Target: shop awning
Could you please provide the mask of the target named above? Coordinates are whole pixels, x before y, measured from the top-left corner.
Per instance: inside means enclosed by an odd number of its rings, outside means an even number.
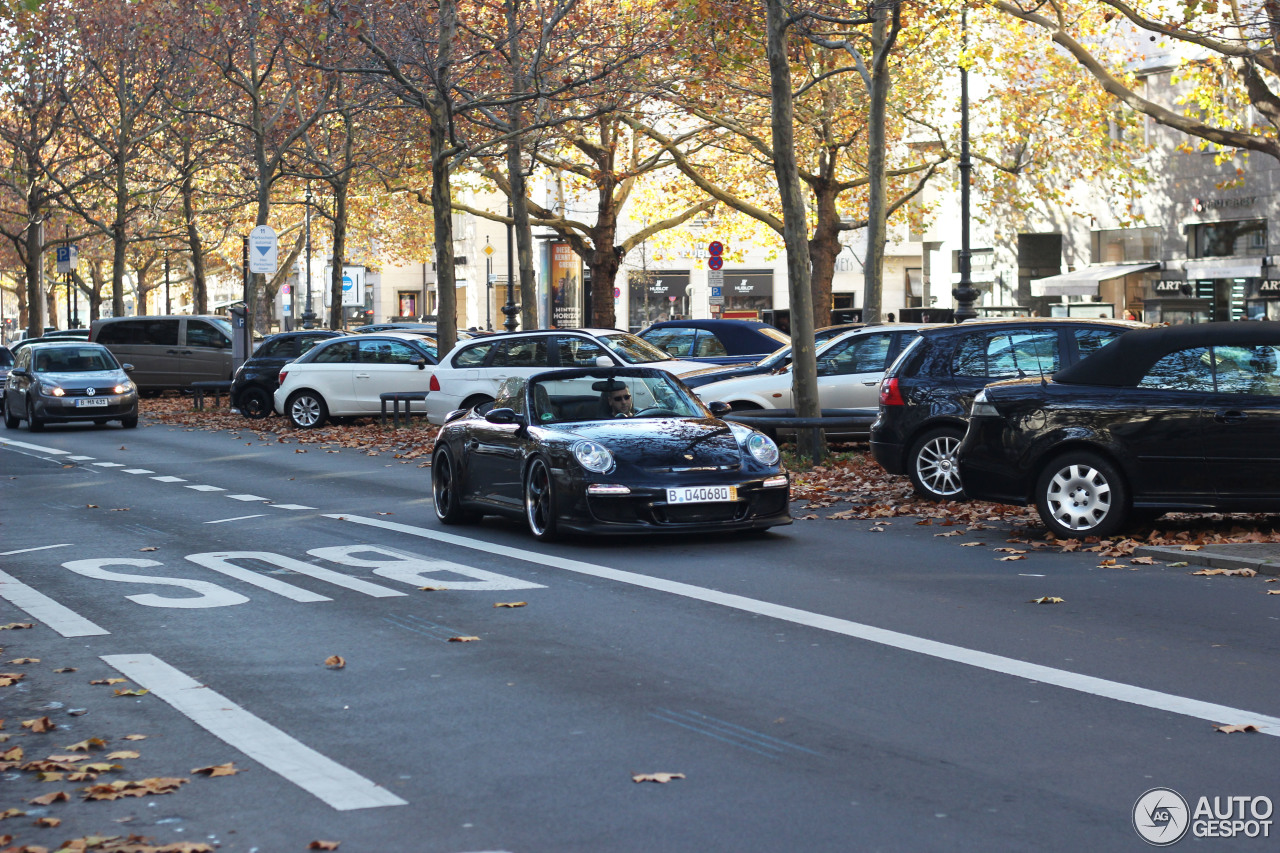
[[[1122,277],[1130,274],[1159,268],[1159,262],[1092,266],[1064,274],[1031,280],[1031,295],[1039,297],[1048,296],[1097,295],[1099,282]]]
[[[1224,257],[1191,259],[1186,261],[1184,267],[1187,281],[1204,279],[1259,278],[1262,274],[1263,256],[1254,257]]]

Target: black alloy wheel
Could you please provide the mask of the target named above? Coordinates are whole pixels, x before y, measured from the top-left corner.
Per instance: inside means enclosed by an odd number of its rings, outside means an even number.
[[[44,421],[36,414],[34,400],[28,395],[27,402],[27,414],[28,428],[30,432],[40,432],[44,430]]]
[[[7,429],[17,429],[21,420],[12,414],[11,407],[5,405],[4,414],[4,424]]]
[[[461,487],[451,454],[445,447],[436,452],[432,462],[432,488],[433,502],[436,516],[443,524],[452,525],[474,522],[479,516],[475,513],[464,509],[462,505]]]
[[[962,432],[954,427],[938,427],[923,434],[912,444],[908,453],[907,470],[915,492],[925,499],[936,501],[963,500],[964,496],[956,455],[962,440]]]
[[[1128,509],[1128,488],[1121,473],[1111,462],[1099,455],[1088,451],[1078,450],[1068,452],[1050,461],[1037,480],[1035,495],[1037,509],[1046,526],[1057,536],[1066,538],[1105,537],[1119,530],[1125,522]]]
[[[534,538],[540,541],[554,541],[558,536],[554,487],[549,467],[541,457],[535,457],[529,465],[525,480],[525,513],[527,524]]]
[[[241,414],[245,417],[251,419],[264,419],[271,415],[273,410],[273,403],[271,395],[264,389],[258,386],[251,386],[244,389],[239,396],[238,407]]]

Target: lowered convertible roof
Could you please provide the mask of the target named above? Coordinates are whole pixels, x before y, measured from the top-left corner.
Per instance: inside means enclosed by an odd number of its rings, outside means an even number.
[[[1128,331],[1084,359],[1053,374],[1053,380],[1060,383],[1120,387],[1137,385],[1153,364],[1167,354],[1189,348],[1213,346],[1249,346],[1263,344],[1280,346],[1280,322],[1236,321],[1165,326]]]

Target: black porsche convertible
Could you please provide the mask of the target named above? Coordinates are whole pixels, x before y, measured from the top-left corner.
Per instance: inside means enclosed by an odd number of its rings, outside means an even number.
[[[433,497],[437,516],[444,524],[462,524],[489,513],[523,518],[536,539],[550,540],[565,532],[611,533],[758,530],[790,523],[789,478],[773,440],[749,427],[719,419],[729,406],[712,403],[710,409],[667,372],[651,368],[600,367],[558,370],[507,379],[492,404],[449,413],[433,447]]]

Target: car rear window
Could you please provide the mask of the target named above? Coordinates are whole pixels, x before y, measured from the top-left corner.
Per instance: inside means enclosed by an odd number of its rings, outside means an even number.
[[[459,351],[453,358],[453,367],[478,367],[483,365],[489,354],[499,342],[491,341],[468,346]]]
[[[1073,330],[1080,358],[1083,358],[1100,349],[1108,343],[1121,335],[1126,330],[1122,329],[1091,328]]]

